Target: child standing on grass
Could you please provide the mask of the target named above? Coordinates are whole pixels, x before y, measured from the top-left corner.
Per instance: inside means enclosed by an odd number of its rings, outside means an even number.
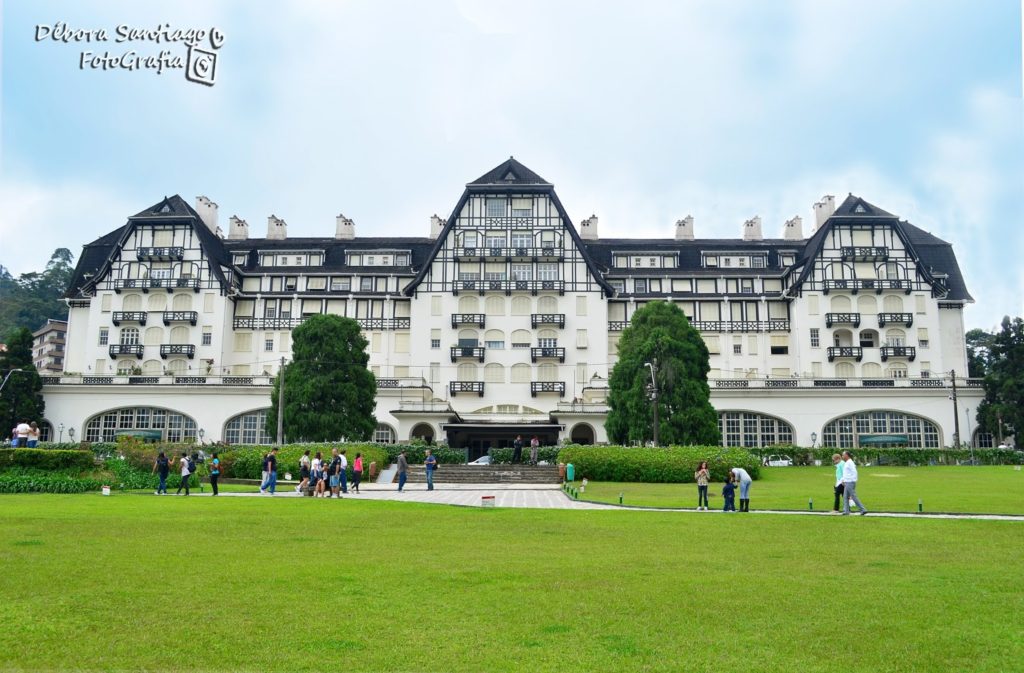
[[[722,493],[724,501],[723,511],[736,511],[734,500],[736,487],[735,488],[734,478],[731,472],[727,475],[727,480],[723,486]]]

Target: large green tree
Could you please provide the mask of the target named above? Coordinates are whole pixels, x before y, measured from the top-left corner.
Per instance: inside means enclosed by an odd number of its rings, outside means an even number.
[[[976,328],[968,331],[965,336],[968,360],[968,369],[967,376],[971,378],[983,378],[988,374],[991,357],[991,351],[994,335],[981,329]]]
[[[7,350],[0,354],[0,382],[10,374],[0,394],[0,429],[5,435],[20,421],[43,421],[44,405],[41,380],[32,361],[32,334],[26,327],[12,331],[6,344]]]
[[[44,271],[25,273],[15,279],[6,268],[0,267],[0,323],[6,331],[5,338],[10,339],[14,330],[23,327],[34,330],[44,325],[48,318],[63,320],[67,318],[68,310],[63,298],[73,273],[71,252],[65,248],[57,248],[51,257]]]
[[[653,439],[653,406],[649,396],[650,370],[644,365],[657,357],[657,379],[659,418],[659,443],[665,445],[716,445],[720,443],[717,414],[709,401],[710,390],[707,381],[709,369],[709,353],[703,340],[680,309],[673,304],[654,300],[635,312],[619,343],[619,359],[610,376],[609,411],[605,426],[610,440],[617,443],[628,444],[637,441],[646,442]]]
[[[1024,431],[1024,321],[1019,317],[1012,319],[1007,316],[1003,319],[1000,330],[992,339],[989,357],[989,370],[985,380],[985,398],[978,410],[978,421],[982,429],[995,435],[1004,437]]]
[[[368,368],[367,342],[355,320],[334,315],[313,315],[292,332],[292,361],[284,367],[285,399],[283,421],[285,439],[289,441],[334,441],[342,439],[360,441],[369,440],[377,425],[374,415],[376,384],[374,375]],[[271,437],[276,437],[279,386],[275,380],[266,430]]]

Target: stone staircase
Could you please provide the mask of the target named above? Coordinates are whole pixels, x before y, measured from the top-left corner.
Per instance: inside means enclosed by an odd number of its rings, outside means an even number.
[[[542,465],[538,466],[522,465],[495,465],[491,466],[442,464],[434,474],[434,484],[561,484],[558,465]],[[410,465],[407,483],[426,483],[425,468],[421,465]]]

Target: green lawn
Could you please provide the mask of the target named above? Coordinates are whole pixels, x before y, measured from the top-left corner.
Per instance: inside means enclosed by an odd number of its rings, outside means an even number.
[[[859,467],[858,495],[869,511],[917,511],[918,499],[922,499],[925,512],[993,513],[1024,514],[1024,471],[1016,471],[1013,466],[980,466],[972,467]],[[762,468],[762,478],[754,482],[750,493],[752,509],[806,510],[812,498],[815,510],[831,509],[833,502],[834,469],[830,467],[788,467],[784,468]],[[589,482],[580,499],[617,503],[622,492],[624,505],[695,508],[697,500],[696,484],[650,484],[603,482]],[[711,508],[722,508],[721,483],[712,483],[709,488]]]
[[[1019,671],[1024,649],[1019,627],[1024,601],[1020,586],[1024,525],[1017,522],[864,518],[704,516],[638,511],[487,510],[388,502],[253,498],[167,498],[87,495],[0,495],[0,670],[449,671],[864,671]]]

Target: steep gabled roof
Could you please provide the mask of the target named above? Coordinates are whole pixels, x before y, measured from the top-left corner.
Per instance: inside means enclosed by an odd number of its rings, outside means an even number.
[[[896,216],[868,202],[861,198],[850,193],[836,209],[832,216],[837,217],[843,217],[847,216],[852,217],[894,217]]]
[[[500,185],[507,186],[536,185],[551,185],[546,180],[510,156],[509,159],[468,184],[468,186]]]

